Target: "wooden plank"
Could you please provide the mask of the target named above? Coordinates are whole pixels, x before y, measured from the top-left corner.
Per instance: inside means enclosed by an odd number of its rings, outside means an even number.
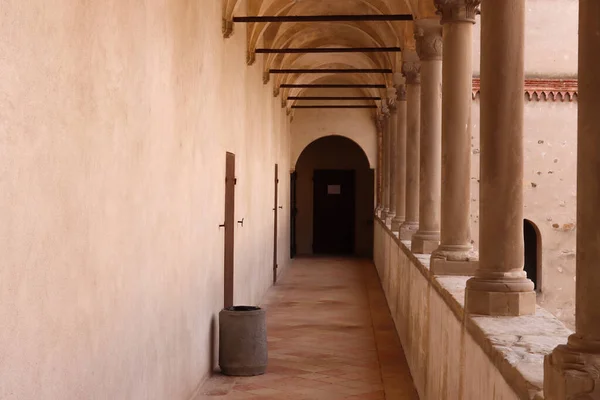
[[[386,88],[386,84],[281,84],[279,88],[367,88],[382,89]]]
[[[317,96],[312,97],[310,96],[290,96],[286,99],[291,100],[315,100],[319,101],[324,100],[322,101],[341,100],[381,100],[381,97],[375,96]]]
[[[379,108],[375,105],[304,105],[306,106],[300,105],[294,105],[290,108],[297,109],[374,109]]]
[[[410,14],[364,14],[360,15],[296,15],[268,16],[255,16],[233,17],[233,22],[246,23],[267,23],[271,22],[275,23],[290,22],[341,22],[380,21],[412,21],[414,17]]]
[[[234,251],[235,247],[234,243],[235,215],[235,154],[226,152],[226,166],[225,199],[225,219],[224,226],[225,230],[224,247],[224,308],[232,307],[234,304]]]
[[[325,73],[348,74],[363,74],[373,73],[392,74],[392,69],[381,68],[367,69],[332,69],[322,68],[320,69],[270,69],[269,72],[273,74],[312,74]]]
[[[283,48],[279,49],[273,48],[259,48],[255,50],[255,53],[260,54],[288,54],[323,53],[365,53],[388,52],[401,52],[401,47],[373,47],[351,48],[322,48]]]

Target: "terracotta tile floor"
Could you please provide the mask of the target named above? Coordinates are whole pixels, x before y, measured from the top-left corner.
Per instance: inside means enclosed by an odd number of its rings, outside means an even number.
[[[207,381],[196,400],[240,399],[303,399],[308,400],[365,399],[412,400],[418,397],[373,264],[368,261],[338,258],[296,259],[279,284],[269,291],[264,306],[267,310],[269,353],[269,364],[265,376],[235,378],[216,375]]]

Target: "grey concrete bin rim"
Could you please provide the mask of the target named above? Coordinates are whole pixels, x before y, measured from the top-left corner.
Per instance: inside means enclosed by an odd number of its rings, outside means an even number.
[[[258,312],[262,311],[262,308],[255,306],[231,306],[233,307],[228,307],[223,309],[223,311],[234,313],[247,313]]]

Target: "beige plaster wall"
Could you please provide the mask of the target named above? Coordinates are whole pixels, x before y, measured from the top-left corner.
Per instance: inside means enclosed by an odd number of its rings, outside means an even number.
[[[542,277],[541,292],[538,296],[538,303],[555,315],[569,327],[574,328],[575,296],[575,255],[576,233],[576,150],[577,102],[526,101],[524,115],[524,217],[536,224],[540,232],[542,244]],[[473,102],[473,148],[471,189],[472,197],[472,237],[478,248],[479,212],[478,208],[479,190],[479,99]]]
[[[523,399],[541,395],[543,384],[543,357],[559,343],[565,343],[570,332],[556,318],[539,307],[535,315],[518,317],[487,317],[464,314],[464,293],[467,277],[450,277],[434,276],[429,271],[429,255],[416,255],[410,252],[410,242],[401,242],[378,220],[375,225],[374,259],[396,328],[404,349],[414,382],[421,400],[456,399]]]
[[[0,399],[189,399],[213,363],[214,322],[223,300],[223,231],[225,151],[237,153],[236,218],[245,218],[244,227],[236,226],[235,303],[258,304],[271,283],[273,236],[273,169],[278,161],[282,175],[280,191],[282,205],[289,203],[289,122],[270,86],[262,84],[262,65],[247,67],[245,29],[237,29],[232,39],[224,40],[221,34],[221,4],[217,1],[168,0],[107,1],[59,0],[3,0],[0,15],[0,152]],[[280,215],[280,268],[284,269],[288,258],[288,206]]]
[[[326,136],[335,135],[344,136],[356,142],[363,150],[368,157],[371,168],[377,168],[377,134],[374,122],[373,110],[369,109],[295,109],[291,130],[292,135],[291,152],[292,168],[294,166],[303,150],[311,143],[317,139]],[[311,89],[305,91],[301,96],[365,96],[365,93],[351,89]],[[330,101],[326,103],[311,101],[297,102],[302,105],[321,104],[357,104],[357,101]]]
[[[578,0],[527,0],[526,5],[525,65],[526,76],[533,77],[537,76],[546,77],[552,76],[559,77],[572,77],[577,75],[578,23]],[[474,32],[474,41],[473,66],[475,75],[479,76],[480,44],[480,19],[478,17]],[[484,12],[484,4],[481,11]]]
[[[372,257],[373,237],[374,181],[370,178],[375,174],[369,168],[368,161],[362,149],[355,143],[344,137],[333,136],[323,138],[312,143],[303,151],[296,164],[297,181],[296,188],[297,213],[296,218],[296,236],[297,254],[302,255],[312,255],[314,207],[313,175],[315,169],[346,169],[355,171],[355,232],[354,249],[357,256]]]

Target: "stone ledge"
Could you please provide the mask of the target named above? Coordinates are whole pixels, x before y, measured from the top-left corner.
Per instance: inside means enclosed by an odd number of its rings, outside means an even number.
[[[470,276],[434,276],[429,269],[430,255],[414,255],[410,249],[410,242],[400,240],[382,221],[377,220],[399,247],[441,297],[473,339],[481,348],[517,395],[523,399],[543,399],[544,356],[549,353],[559,344],[564,344],[571,333],[557,318],[537,305],[535,315],[512,317],[492,317],[466,314],[464,310],[464,299],[466,283]]]

